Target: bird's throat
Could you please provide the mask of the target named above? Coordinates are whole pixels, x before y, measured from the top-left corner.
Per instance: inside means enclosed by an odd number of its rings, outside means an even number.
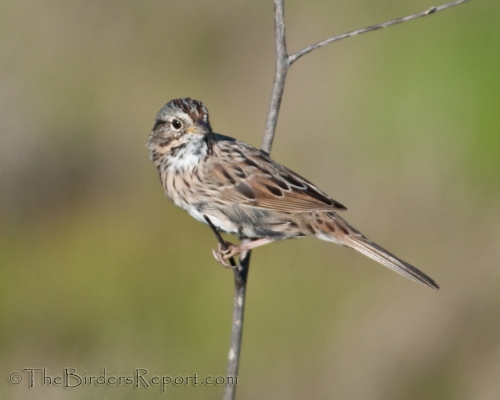
[[[177,171],[181,173],[191,171],[200,165],[207,156],[209,152],[209,145],[204,136],[197,134],[187,134],[177,140],[173,141],[163,148],[156,147],[154,151],[158,153],[162,154],[155,163],[159,168],[163,164],[166,170]],[[166,161],[162,163],[162,160]]]

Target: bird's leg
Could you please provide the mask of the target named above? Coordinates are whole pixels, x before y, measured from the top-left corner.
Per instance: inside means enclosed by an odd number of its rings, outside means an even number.
[[[235,245],[229,242],[227,242],[223,239],[218,230],[213,224],[208,216],[204,215],[204,218],[218,239],[218,251],[212,250],[212,254],[217,262],[221,263],[225,268],[234,268],[238,267],[226,261],[236,255],[240,255],[240,259],[245,257],[247,252],[252,249],[274,241],[273,239],[267,238],[262,238],[254,240],[246,239],[242,239],[240,234],[240,239],[243,242],[239,245]]]
[[[240,260],[241,260],[247,257],[248,253],[251,250],[244,250],[246,251],[242,251],[239,256]],[[248,243],[252,241],[251,239],[239,237],[239,238],[242,243],[243,244]]]
[[[231,243],[227,242],[228,249],[220,251],[221,249],[219,247],[219,252],[223,260],[226,260],[239,254],[269,243],[275,240],[268,238],[262,238],[247,242],[243,242],[239,245],[235,245]]]
[[[212,254],[217,262],[222,264],[224,267],[233,269],[238,267],[234,264],[234,260],[228,262],[223,258],[223,254],[228,251],[228,244],[222,237],[218,230],[213,224],[208,216],[204,215],[204,218],[212,230],[216,237],[218,241],[218,251],[212,250]]]

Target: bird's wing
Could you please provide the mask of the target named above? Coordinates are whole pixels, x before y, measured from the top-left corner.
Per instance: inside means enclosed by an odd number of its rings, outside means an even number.
[[[288,212],[335,211],[346,210],[344,206],[327,195],[313,184],[299,175],[274,161],[266,154],[245,143],[221,136],[213,147],[215,157],[211,157],[210,175],[218,187],[219,201],[234,203],[250,207]]]

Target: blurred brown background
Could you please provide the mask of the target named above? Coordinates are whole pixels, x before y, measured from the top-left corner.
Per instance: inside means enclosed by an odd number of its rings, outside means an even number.
[[[147,368],[151,375],[225,375],[230,334],[233,290],[232,274],[214,262],[209,250],[216,245],[212,232],[167,201],[144,145],[158,110],[172,98],[190,96],[205,102],[215,130],[260,147],[274,70],[272,1],[211,1],[177,0],[118,1],[6,0],[0,2],[0,263],[1,270],[0,395],[2,399],[139,399],[163,396],[158,387],[88,386],[70,390],[39,385],[28,390],[26,372],[20,385],[9,384],[9,373],[44,366],[50,376],[61,375],[67,366],[82,374],[131,375],[135,368]],[[474,1],[423,19],[329,45],[300,60],[290,69],[272,157],[310,179],[350,209],[344,216],[366,235],[432,276],[443,287],[439,293],[414,283],[348,249],[312,239],[281,242],[255,250],[250,272],[238,399],[499,399],[500,391],[500,3],[496,0]],[[285,1],[289,52],[332,35],[426,9],[432,4],[421,0]],[[223,387],[168,386],[164,399],[220,399]]]

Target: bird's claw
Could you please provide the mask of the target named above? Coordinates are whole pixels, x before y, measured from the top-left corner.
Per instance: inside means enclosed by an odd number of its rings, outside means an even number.
[[[216,261],[221,264],[226,268],[232,268],[232,267],[229,262],[225,261],[222,254],[212,249],[212,253]]]
[[[212,249],[212,253],[216,261],[222,265],[227,268],[236,268],[230,264],[227,260],[228,260],[232,257],[241,253],[239,246],[229,243],[227,243],[227,249],[223,249],[221,244],[219,242],[217,251],[213,250]]]

